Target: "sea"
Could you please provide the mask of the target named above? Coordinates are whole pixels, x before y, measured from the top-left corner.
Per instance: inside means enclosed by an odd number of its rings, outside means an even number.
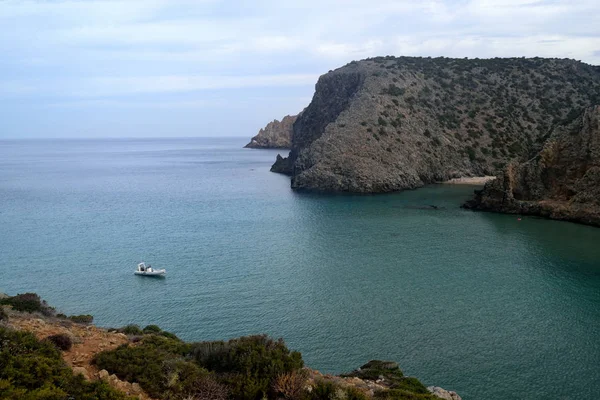
[[[188,138],[184,139],[0,140],[0,292],[11,294],[35,292],[65,314],[93,314],[96,324],[106,327],[156,324],[188,341],[216,340],[263,333],[285,340],[289,347],[302,353],[306,365],[325,373],[346,373],[373,359],[396,360],[406,375],[417,376],[423,383],[457,391],[465,400],[546,399],[594,399],[600,391],[600,229],[565,222],[463,210],[459,207],[477,187],[460,185],[434,185],[401,193],[381,195],[329,195],[291,191],[288,177],[268,171],[279,151],[243,149],[245,138]],[[167,270],[167,278],[157,279],[134,276],[135,266],[142,261]]]

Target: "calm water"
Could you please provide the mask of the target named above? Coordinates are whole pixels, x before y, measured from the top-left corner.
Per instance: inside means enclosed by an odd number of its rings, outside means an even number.
[[[11,294],[35,290],[65,313],[92,313],[100,326],[155,323],[187,340],[221,339],[262,332],[284,338],[290,347],[301,351],[308,365],[326,372],[346,372],[373,358],[398,360],[403,370],[427,383],[457,390],[465,399],[595,399],[600,388],[600,229],[530,218],[467,212],[457,207],[473,191],[471,187],[435,186],[399,194],[375,196],[318,196],[291,192],[288,178],[267,171],[277,152],[241,149],[245,139],[182,139],[174,140],[52,141],[0,141],[0,290]],[[136,263],[143,260],[169,271],[165,280],[135,277],[132,273]],[[440,210],[421,210],[419,206],[436,204]]]

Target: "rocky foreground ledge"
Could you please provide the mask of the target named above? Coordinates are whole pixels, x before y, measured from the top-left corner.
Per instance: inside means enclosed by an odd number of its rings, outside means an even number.
[[[476,191],[473,199],[464,204],[465,208],[476,210],[539,216],[560,220],[576,222],[600,227],[600,106],[593,106],[584,110],[572,121],[556,128],[540,152],[532,159],[524,163],[512,162],[498,175],[497,179],[488,182],[482,190]]]
[[[222,400],[231,399],[344,400],[461,399],[456,393],[436,387],[425,387],[418,379],[404,376],[397,363],[386,361],[371,361],[351,373],[336,376],[322,374],[303,365],[300,353],[288,350],[284,343],[264,336],[244,337],[227,341],[187,343],[153,325],[141,329],[133,324],[119,329],[101,329],[89,323],[91,316],[67,316],[58,314],[35,294],[25,294],[12,297],[0,294],[0,359],[4,360],[0,367],[0,399],[78,398],[111,400],[130,399],[151,400],[155,399],[184,400],[207,399]]]

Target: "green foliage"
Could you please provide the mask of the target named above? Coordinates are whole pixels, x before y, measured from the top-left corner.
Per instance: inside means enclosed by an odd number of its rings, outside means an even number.
[[[220,341],[196,343],[192,345],[192,356],[200,366],[216,373],[220,381],[229,387],[234,398],[251,400],[263,398],[268,391],[273,380],[279,375],[297,370],[303,367],[303,362],[300,353],[290,351],[282,340],[274,340],[265,335],[256,335],[231,340],[227,342]]]
[[[400,379],[396,379],[390,389],[399,389],[416,393],[428,394],[429,392],[425,386],[417,378],[411,377],[403,377]]]
[[[335,392],[340,389],[338,385],[331,381],[321,380],[317,380],[311,391],[308,396],[308,400],[333,400],[337,397]]]
[[[93,316],[88,314],[84,315],[79,315],[69,316],[68,319],[74,322],[79,323],[89,324],[93,322]]]
[[[466,149],[466,151],[471,162],[476,160],[476,151],[473,147],[469,146],[467,146]]]
[[[54,335],[49,336],[45,339],[47,340],[53,344],[60,350],[67,351],[71,349],[72,345],[72,342],[71,337],[65,334],[56,334]]]
[[[377,400],[439,400],[439,398],[430,394],[418,393],[412,392],[407,390],[397,389],[392,389],[388,390],[382,390],[375,392],[374,399]]]
[[[146,335],[137,346],[122,345],[111,351],[103,352],[96,355],[94,362],[100,369],[104,369],[117,375],[120,379],[139,383],[146,392],[153,397],[165,398],[194,391],[195,383],[209,375],[207,371],[194,363],[185,360],[184,356],[188,354],[191,348],[189,344],[157,335]]]
[[[348,387],[346,390],[346,400],[368,400],[368,398],[366,394],[360,390],[354,387]]]
[[[392,83],[393,84],[389,84],[388,88],[382,90],[382,94],[385,94],[393,96],[402,96],[405,92],[405,88],[401,88]]]
[[[126,326],[119,329],[118,331],[127,335],[143,335],[144,332],[141,330],[139,326],[134,324],[131,324]]]
[[[94,400],[121,400],[127,397],[111,388],[105,382],[87,382],[80,376],[73,376],[72,370],[64,363],[58,350],[48,341],[38,341],[32,333],[15,331],[0,327],[0,398],[8,400],[26,399],[31,400],[58,400],[71,399]]]
[[[379,116],[378,119],[378,125],[383,126],[387,126],[388,124],[387,122],[383,117]]]
[[[0,305],[8,305],[12,306],[14,310],[18,311],[31,313],[35,312],[39,312],[47,316],[54,315],[54,309],[48,306],[46,302],[41,300],[37,294],[33,293],[23,293],[25,294],[20,294],[0,300]]]
[[[162,332],[161,328],[156,325],[148,325],[142,329],[144,334],[158,333]]]
[[[7,321],[8,319],[8,315],[1,305],[0,306],[0,321]]]
[[[305,394],[305,400],[368,400],[368,396],[360,390],[354,387],[343,387],[329,380],[320,379],[315,381],[311,391]]]
[[[379,379],[380,377],[384,377],[389,382],[393,383],[400,382],[404,377],[397,363],[388,361],[372,360],[360,367],[360,369],[344,375],[342,376],[353,377],[357,377],[362,379],[375,380]]]

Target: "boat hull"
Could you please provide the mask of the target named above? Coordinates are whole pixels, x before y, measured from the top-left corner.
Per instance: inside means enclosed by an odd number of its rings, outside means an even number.
[[[159,277],[165,276],[166,272],[167,271],[161,270],[159,271],[154,271],[150,272],[144,271],[135,271],[134,274],[140,276]]]

